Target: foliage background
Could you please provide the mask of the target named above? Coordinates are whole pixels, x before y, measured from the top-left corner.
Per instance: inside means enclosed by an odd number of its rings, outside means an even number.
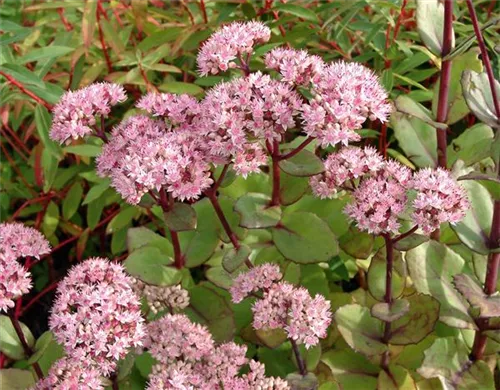
[[[235,20],[259,19],[266,22],[273,31],[271,41],[257,49],[258,56],[283,43],[306,49],[328,61],[339,59],[361,62],[378,73],[392,100],[404,96],[422,104],[432,112],[436,107],[436,88],[441,60],[424,46],[416,29],[415,1],[291,1],[287,3],[258,1],[162,1],[158,0],[104,1],[26,1],[2,0],[0,4],[0,68],[1,172],[0,215],[2,221],[22,221],[41,230],[53,245],[53,253],[31,268],[35,286],[31,295],[26,297],[18,313],[37,338],[47,330],[47,317],[57,283],[71,265],[93,255],[124,260],[132,250],[130,236],[140,231],[131,228],[145,227],[161,233],[163,229],[160,210],[129,206],[95,173],[93,157],[100,153],[100,143],[94,140],[61,147],[49,139],[50,110],[65,90],[79,88],[96,81],[106,80],[124,85],[131,98],[109,117],[108,128],[135,112],[134,101],[147,91],[187,93],[201,98],[205,90],[231,75],[200,77],[196,71],[195,57],[200,44],[222,24]],[[306,178],[286,181],[299,201],[288,207],[286,212],[307,211],[321,217],[338,239],[341,251],[324,266],[286,262],[285,279],[303,284],[313,293],[321,293],[332,299],[333,309],[352,300],[372,304],[366,282],[369,258],[384,242],[351,228],[341,210],[347,199],[320,201],[308,195]],[[185,233],[180,237],[186,248],[196,241],[201,246],[192,248],[187,271],[158,276],[181,281],[190,291],[194,311],[203,309],[199,320],[209,325],[216,339],[249,340],[249,306],[230,304],[227,293],[221,288],[227,286],[228,278],[220,265],[224,247],[217,238],[220,230],[204,199],[196,204],[199,225],[197,233]],[[489,146],[493,139],[493,129],[476,121],[463,100],[460,82],[463,69],[481,70],[482,66],[465,2],[457,1],[454,10],[454,27],[457,45],[454,53],[450,93],[451,114],[448,119],[448,166],[459,159],[485,173],[491,165]],[[374,122],[365,124],[362,143],[376,146],[382,152],[413,168],[437,165],[437,144],[434,127],[419,119],[406,116],[399,110],[387,127]],[[437,338],[451,336],[471,342],[470,333],[439,322],[423,343],[408,347],[399,356],[399,363],[412,371],[421,365],[424,350]],[[253,343],[251,352],[266,364],[268,374],[284,376],[296,370],[287,344],[274,349],[259,340]],[[223,207],[230,210],[235,199],[248,192],[270,193],[268,175],[255,175],[246,180],[240,178],[221,189]],[[237,228],[240,238],[258,250],[254,262],[284,260],[275,247],[267,245],[269,232]],[[468,249],[449,227],[443,227],[441,241],[462,257],[465,266],[478,273],[485,261],[484,253]],[[376,383],[378,370],[358,354],[353,354],[366,368],[361,374],[351,375],[347,368],[336,376],[336,381],[372,387]],[[319,377],[329,378],[335,370],[337,357],[329,359],[318,348],[309,352],[308,361]],[[499,58],[497,29],[483,30],[498,80]],[[474,1],[482,25],[495,20],[495,1]],[[345,348],[345,342],[334,328],[322,348]],[[136,363],[130,383],[143,383],[147,364]],[[40,363],[45,370],[61,351],[55,350]],[[167,262],[165,253],[151,249],[147,256]],[[478,198],[479,207],[488,209],[491,200],[486,192],[486,199]],[[293,134],[288,141],[294,146],[302,140]],[[256,55],[252,69],[264,68]],[[233,216],[232,224],[238,224],[237,216]],[[424,380],[416,373],[415,381]]]

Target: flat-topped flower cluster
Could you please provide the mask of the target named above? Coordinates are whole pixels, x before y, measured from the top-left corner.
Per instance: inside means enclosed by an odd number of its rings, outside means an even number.
[[[357,63],[336,62],[331,64],[324,63],[322,59],[305,51],[277,47],[265,55],[264,63],[269,71],[276,71],[279,75],[277,79],[261,72],[250,73],[250,60],[256,45],[267,42],[271,36],[270,28],[259,22],[239,23],[235,22],[214,33],[204,44],[197,58],[201,75],[216,74],[232,69],[240,69],[244,75],[219,84],[207,92],[205,98],[200,101],[186,95],[177,96],[165,93],[148,93],[136,105],[153,117],[141,115],[131,116],[116,127],[108,140],[103,129],[97,123],[97,116],[106,117],[109,113],[111,106],[126,99],[122,88],[112,84],[97,84],[64,95],[54,112],[55,118],[51,134],[53,139],[63,142],[93,133],[107,142],[98,160],[98,173],[111,177],[112,184],[128,203],[138,204],[144,194],[165,190],[181,201],[198,199],[213,183],[211,168],[218,165],[232,164],[236,173],[245,177],[268,164],[269,154],[277,152],[277,145],[285,139],[286,133],[302,128],[307,135],[325,147],[359,140],[358,130],[366,119],[386,121],[391,109],[386,93],[373,72]],[[308,90],[309,99],[300,90]]]

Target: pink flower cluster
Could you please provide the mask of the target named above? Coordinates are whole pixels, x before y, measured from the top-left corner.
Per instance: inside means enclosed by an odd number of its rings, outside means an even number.
[[[353,194],[354,202],[345,206],[345,211],[348,216],[357,222],[359,229],[367,231],[374,234],[391,233],[397,233],[400,227],[398,219],[403,212],[407,210],[407,191],[411,178],[411,170],[395,161],[387,161],[381,170],[376,174],[363,180]]]
[[[418,193],[412,204],[414,210],[412,216],[413,221],[426,233],[430,233],[439,228],[440,224],[444,222],[449,222],[455,224],[463,219],[466,211],[470,206],[465,189],[461,186],[451,177],[450,172],[439,168],[434,170],[427,168],[419,171],[413,176],[412,186]]]
[[[215,74],[226,71],[230,68],[234,68],[238,66],[234,60],[238,59],[241,65],[248,62],[250,55],[253,53],[254,45],[267,42],[270,38],[271,34],[271,30],[263,24],[259,22],[249,22],[245,23],[235,22],[223,27],[212,35],[204,44],[200,50],[197,59],[200,74],[204,75]]]
[[[265,64],[267,68],[277,70],[281,75],[283,81],[292,84],[304,86],[309,86],[309,85],[314,77],[322,72],[325,65],[323,61],[319,56],[309,55],[307,51],[284,48],[275,48],[266,55],[265,60]]]
[[[197,198],[212,182],[209,171],[210,167],[205,158],[204,146],[202,140],[187,131],[165,131],[165,125],[160,119],[152,119],[146,116],[138,115],[127,119],[114,129],[110,141],[104,145],[101,155],[97,159],[97,171],[102,176],[111,176],[112,184],[127,202],[137,204],[145,193],[154,190],[159,190],[164,186],[171,192],[174,197],[182,200]]]
[[[93,127],[96,123],[96,116],[107,117],[112,107],[118,103],[126,100],[126,94],[124,89],[120,85],[107,83],[97,83],[75,91],[69,91],[64,94],[59,102],[55,107],[53,111],[53,121],[50,133],[50,137],[56,141],[63,143],[73,139],[80,138],[90,134],[94,131]]]
[[[384,164],[383,157],[372,147],[359,148],[357,147],[343,147],[340,151],[330,154],[324,162],[325,169],[324,173],[310,177],[310,185],[314,195],[322,199],[331,198],[337,193],[337,189],[342,187],[346,182],[360,178],[367,174],[374,174],[383,168]]]
[[[132,279],[126,275],[122,266],[101,258],[91,258],[71,269],[66,277],[58,286],[56,298],[49,321],[49,325],[57,341],[64,346],[66,353],[76,365],[83,361],[89,363],[103,375],[108,376],[115,370],[117,361],[125,357],[130,349],[141,345],[144,334],[143,324],[144,320],[141,316],[139,299],[132,290]]]
[[[360,229],[376,234],[398,233],[400,227],[399,218],[409,210],[407,191],[414,190],[418,193],[411,206],[413,207],[412,220],[427,234],[437,229],[442,222],[458,223],[465,216],[465,212],[470,206],[465,190],[451,177],[450,172],[440,169],[423,169],[414,174],[406,167],[394,160],[385,160],[371,146],[363,149],[352,147],[344,147],[339,151],[329,155],[325,161],[325,172],[310,178],[310,184],[313,192],[317,197],[324,198],[332,197],[339,188],[353,190],[353,202],[345,207],[346,214],[355,221]],[[360,179],[359,185],[356,189],[356,179]],[[350,180],[350,185],[344,184]]]
[[[53,364],[45,378],[37,382],[33,389],[34,390],[51,390],[55,389],[62,390],[103,390],[104,388],[101,378],[101,372],[95,367],[86,365],[85,362],[81,362],[75,363],[75,361],[68,357],[64,357]]]
[[[351,141],[357,141],[361,138],[354,130],[360,129],[367,118],[386,121],[392,107],[387,101],[387,93],[381,85],[377,77],[372,71],[357,63],[348,63],[340,61],[327,66],[313,78],[313,86],[311,91],[314,97],[309,103],[303,105],[303,124],[305,132],[310,136],[317,138],[322,146],[335,145],[339,143],[346,145]]]
[[[270,378],[265,378],[263,366],[255,362],[250,362],[251,373],[241,377],[237,377],[241,367],[249,362],[246,356],[246,346],[231,342],[215,346],[212,338],[207,328],[201,325],[192,323],[185,315],[179,314],[172,315],[168,315],[148,324],[148,337],[145,344],[151,354],[159,363],[153,369],[148,386],[148,390],[189,389],[211,390],[234,389],[248,390],[257,389],[259,384],[266,384],[275,386],[264,388],[281,390],[288,389],[286,382],[280,379]]]
[[[42,255],[50,252],[50,247],[48,242],[41,233],[34,229],[27,227],[20,223],[2,223],[0,226],[0,312],[6,312],[15,306],[14,300],[19,297],[29,292],[31,288],[31,274],[16,260],[22,257],[26,257],[31,256],[37,258]]]
[[[233,281],[233,283],[230,289],[233,303],[238,303],[251,294],[261,290],[267,290],[277,281],[281,280],[282,276],[278,265],[269,263],[257,266],[248,271],[249,272],[239,274]]]
[[[230,291],[233,303],[238,303],[251,294],[263,290],[263,297],[255,302],[252,308],[254,315],[253,325],[255,329],[284,329],[290,338],[300,343],[305,344],[306,348],[317,344],[320,338],[324,338],[331,320],[330,302],[319,294],[312,298],[307,290],[301,287],[297,288],[286,282],[277,283],[282,277],[279,266],[272,264],[263,264],[239,275],[234,280]]]

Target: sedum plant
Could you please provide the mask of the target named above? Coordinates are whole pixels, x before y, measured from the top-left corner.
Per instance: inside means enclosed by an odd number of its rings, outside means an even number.
[[[433,88],[429,110],[415,94],[391,94],[391,61],[387,55],[383,77],[358,61],[332,59],[314,48],[274,39],[286,35],[287,20],[279,22],[280,13],[291,14],[310,24],[318,21],[311,5],[268,1],[246,21],[229,21],[201,40],[195,59],[203,96],[159,89],[149,82],[141,61],[137,69],[146,89],[134,89],[115,77],[66,91],[52,104],[39,102],[35,116],[44,126],[44,165],[63,163],[86,181],[73,183],[64,196],[79,198],[77,206],[64,202],[63,215],[70,221],[83,222],[77,213],[84,190],[88,228],[77,236],[75,264],[67,263],[61,279],[43,289],[53,291],[46,331],[36,339],[19,317],[40,298],[38,294],[23,309],[23,295],[30,294],[33,273],[62,247],[45,217],[41,231],[14,221],[0,224],[0,327],[11,339],[0,343],[0,382],[32,389],[218,389],[225,390],[290,389],[494,389],[498,386],[499,318],[498,274],[500,225],[498,191],[499,150],[492,131],[499,124],[498,88],[472,2],[466,2],[476,36],[455,41],[452,0],[415,2],[416,27],[423,43],[419,50],[439,68],[439,79]],[[106,66],[112,71],[112,53],[106,46],[103,33],[111,34],[104,3],[97,1],[94,9],[84,8],[96,15]],[[447,147],[447,131],[466,116],[485,122],[468,129]],[[106,226],[99,251],[85,250],[91,231]],[[475,135],[467,131],[481,125],[482,144],[463,153]],[[477,36],[486,73],[470,45]],[[198,5],[205,24],[210,5],[201,0]],[[111,256],[105,251],[105,234],[112,234]],[[474,69],[464,68],[459,56],[469,56]],[[372,127],[380,130],[378,146],[371,141]],[[137,2],[132,2],[133,15],[144,20]],[[99,223],[103,210],[110,205],[114,209]],[[194,24],[191,4],[182,3]],[[393,42],[403,22],[398,16]],[[47,192],[50,208],[56,193]],[[54,174],[44,168],[44,180]],[[406,0],[401,5],[401,16],[408,5]],[[44,105],[52,111],[51,123]],[[121,62],[133,61],[124,55]]]

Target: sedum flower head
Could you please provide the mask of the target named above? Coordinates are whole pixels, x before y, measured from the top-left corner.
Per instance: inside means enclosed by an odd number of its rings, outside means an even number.
[[[300,96],[286,83],[272,79],[267,75],[257,72],[245,78],[239,78],[220,84],[208,92],[203,102],[203,113],[202,130],[207,139],[210,152],[215,155],[227,158],[242,150],[250,140],[257,139],[270,141],[281,140],[285,130],[295,127],[295,120],[302,104]]]
[[[14,300],[23,295],[29,292],[32,286],[30,273],[16,260],[22,257],[32,256],[38,258],[42,255],[50,252],[50,247],[48,242],[40,232],[32,228],[27,227],[20,223],[2,223],[0,226],[0,312],[6,312],[15,306]]]
[[[280,280],[282,277],[280,270],[279,265],[275,264],[263,264],[253,268],[247,272],[239,274],[233,281],[230,291],[233,303],[239,303],[250,294],[263,289],[269,289],[275,282]]]
[[[330,303],[322,296],[318,294],[313,298],[305,288],[301,287],[297,288],[290,284],[285,282],[273,284],[268,290],[264,292],[263,299],[257,300],[254,304],[252,308],[254,315],[253,325],[255,329],[284,329],[289,337],[308,348],[318,343],[320,338],[326,337],[326,333],[331,321]]]
[[[207,328],[199,324],[192,323],[187,316],[181,314],[167,315],[147,325],[147,337],[144,344],[149,350],[152,356],[162,363],[167,364],[179,359],[186,361],[195,361],[209,354],[213,347],[213,340]]]
[[[288,83],[297,85],[308,86],[313,78],[322,71],[325,65],[323,61],[319,56],[313,55],[309,55],[307,51],[303,50],[298,50],[286,48],[275,48],[268,53],[265,58],[265,63],[268,68],[276,70],[281,74],[282,80]]]
[[[101,374],[97,368],[85,364],[85,362],[75,361],[68,357],[64,357],[53,364],[45,378],[37,382],[33,389],[34,390],[51,390],[55,389],[62,390],[103,390],[104,388],[101,378]]]
[[[241,58],[246,62],[248,56],[252,55],[255,44],[265,43],[270,39],[271,33],[270,29],[260,22],[253,21],[244,23],[236,22],[230,24],[223,27],[214,33],[204,44],[200,50],[197,59],[198,66],[200,74],[205,76],[211,74],[215,74],[226,71],[230,68],[235,68],[237,65],[235,61]]]
[[[397,233],[400,227],[398,219],[407,208],[407,189],[411,179],[411,171],[406,167],[394,161],[387,161],[377,175],[363,180],[353,194],[354,199],[352,203],[347,205],[344,210],[347,215],[356,222],[360,230],[365,230],[373,234]]]
[[[184,309],[188,306],[190,301],[188,291],[184,289],[179,285],[169,286],[163,286],[149,285],[138,279],[133,279],[133,288],[135,293],[139,296],[144,296],[149,307],[154,314],[157,314],[159,311],[166,310]]]
[[[85,360],[90,361],[105,375],[109,375],[114,369],[118,360],[124,358],[130,349],[141,345],[144,334],[143,324],[144,320],[141,316],[139,299],[132,290],[132,280],[125,272],[123,266],[102,258],[91,258],[71,269],[65,279],[59,284],[56,298],[49,321],[50,327],[54,334],[57,341],[64,346],[67,354],[76,360]]]
[[[203,150],[204,146],[202,139],[188,132],[176,131],[166,132],[164,123],[157,119],[152,119],[146,116],[138,115],[127,119],[114,129],[110,141],[103,148],[101,154],[97,159],[97,171],[102,176],[110,176],[113,186],[130,204],[137,204],[145,193],[154,190],[158,190],[163,186],[180,200],[197,198],[212,182],[209,171],[210,167],[206,160],[206,154]]]
[[[233,168],[237,174],[241,175],[245,178],[252,173],[256,173],[260,172],[260,166],[267,165],[268,157],[259,142],[245,144],[242,148],[235,153],[233,162]]]
[[[122,86],[116,84],[106,83],[97,83],[75,91],[69,91],[64,94],[59,102],[55,107],[53,111],[53,121],[50,136],[53,140],[63,143],[73,139],[77,139],[90,134],[94,131],[93,127],[96,123],[96,116],[107,117],[112,107],[118,103],[126,100],[126,93]]]
[[[337,189],[342,186],[348,181],[360,178],[367,174],[371,174],[375,173],[383,168],[385,164],[382,156],[372,147],[359,148],[357,147],[344,147],[338,152],[330,154],[324,162],[325,171],[321,174],[310,177],[310,185],[315,196],[319,197],[322,199],[331,198],[337,193]]]
[[[441,223],[448,222],[454,224],[462,220],[470,206],[465,189],[459,185],[457,181],[452,178],[450,172],[441,168],[435,169],[426,168],[421,170],[415,174],[412,183],[412,187],[418,192],[412,204],[414,210],[412,216],[413,221],[426,233],[430,233],[439,228]]]
[[[303,105],[303,126],[307,134],[318,139],[322,146],[335,145],[339,143],[346,145],[350,142],[360,140],[360,136],[354,131],[361,128],[366,119],[386,121],[392,107],[387,102],[387,93],[380,84],[378,79],[372,71],[357,63],[348,63],[341,61],[327,66],[313,78],[312,92],[314,97],[309,103]]]

